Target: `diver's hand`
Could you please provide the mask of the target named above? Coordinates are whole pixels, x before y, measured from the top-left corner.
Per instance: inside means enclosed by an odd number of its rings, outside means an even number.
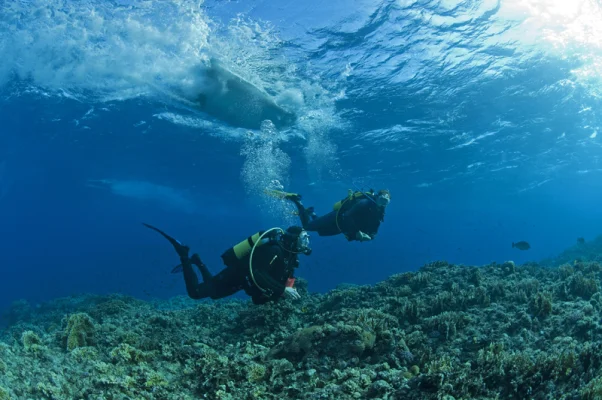
[[[361,231],[358,231],[356,234],[356,240],[360,241],[360,242],[372,240],[372,238],[370,235],[366,234]]]
[[[286,287],[285,290],[284,294],[287,298],[295,300],[301,298],[300,294],[297,291],[297,290],[291,287]]]

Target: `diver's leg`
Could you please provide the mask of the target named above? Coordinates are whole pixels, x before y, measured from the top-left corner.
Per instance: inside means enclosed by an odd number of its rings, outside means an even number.
[[[215,275],[211,281],[212,289],[210,296],[213,299],[218,299],[230,296],[244,288],[244,275],[242,275],[239,269],[235,267],[227,267]]]
[[[196,265],[199,269],[203,278],[203,282],[207,282],[213,279],[213,275],[210,272],[207,267],[202,261],[197,253],[196,253],[192,255],[190,259],[192,264]]]
[[[189,296],[194,299],[201,299],[209,297],[212,299],[218,299],[230,296],[243,288],[244,278],[236,268],[226,268],[214,276],[210,273],[205,264],[201,262],[199,256],[195,254],[189,259],[181,258],[187,291]],[[198,282],[198,278],[192,267],[193,262],[199,268],[204,280],[203,284]]]
[[[168,240],[172,245],[180,257],[181,265],[188,295],[194,299],[200,299],[214,296],[215,288],[213,284],[213,277],[205,265],[196,253],[191,257],[188,256],[189,248],[159,229],[149,224],[143,223],[148,228],[156,231]],[[201,272],[204,282],[199,284],[198,278],[192,267],[193,263],[197,266]],[[172,272],[179,272],[179,266],[176,266]]]
[[[187,257],[181,257],[184,278],[186,286],[187,292],[190,298],[197,299],[201,299],[206,298],[211,296],[212,290],[211,280],[199,283],[198,278],[196,274],[193,269],[191,259]]]
[[[293,202],[297,208],[298,212],[303,228],[307,230],[306,225],[310,224],[310,214],[313,213],[313,207],[310,208],[312,212],[308,212],[309,208],[307,210],[301,202],[299,197],[287,197],[287,199]]]
[[[317,218],[310,221],[305,225],[303,226],[304,230],[317,232],[321,236],[333,236],[342,232],[337,225],[337,211],[333,211],[329,213]]]

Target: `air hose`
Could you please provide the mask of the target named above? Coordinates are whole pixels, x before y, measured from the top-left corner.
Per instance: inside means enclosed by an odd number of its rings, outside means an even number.
[[[270,232],[276,230],[281,232],[279,233],[285,233],[282,229],[278,227],[274,227],[274,228],[269,229],[262,234],[254,244],[251,251],[249,259],[249,270],[251,278],[256,287],[262,291],[264,294],[267,290],[262,288],[256,281],[254,277],[252,263],[254,251],[257,245],[262,241],[263,237],[269,233]]]

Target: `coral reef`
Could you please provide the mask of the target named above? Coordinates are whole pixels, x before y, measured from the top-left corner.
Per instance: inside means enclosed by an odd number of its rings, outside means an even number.
[[[80,347],[89,346],[93,345],[95,329],[92,320],[88,314],[84,313],[77,313],[70,316],[67,322],[67,326],[62,335],[64,341],[66,345],[67,350],[73,350]]]
[[[595,261],[583,260],[547,268],[533,263],[518,265],[512,262],[475,267],[436,262],[425,265],[416,272],[403,272],[373,286],[342,285],[327,294],[309,294],[305,280],[298,278],[303,299],[256,306],[247,300],[195,301],[183,297],[147,302],[125,296],[82,296],[59,299],[32,308],[20,300],[9,313],[11,324],[0,333],[0,399],[237,399],[523,399],[602,399],[602,294],[598,283],[602,267]]]

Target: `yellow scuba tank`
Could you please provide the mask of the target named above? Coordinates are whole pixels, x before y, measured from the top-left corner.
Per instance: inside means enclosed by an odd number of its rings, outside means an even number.
[[[222,257],[224,264],[229,265],[235,264],[237,261],[242,259],[250,253],[254,246],[260,246],[264,243],[260,239],[265,231],[260,231],[250,236],[245,239],[224,252],[222,255]]]
[[[241,259],[249,253],[263,232],[261,231],[249,237],[232,247],[235,255],[238,259]],[[261,243],[257,244],[261,246]]]

